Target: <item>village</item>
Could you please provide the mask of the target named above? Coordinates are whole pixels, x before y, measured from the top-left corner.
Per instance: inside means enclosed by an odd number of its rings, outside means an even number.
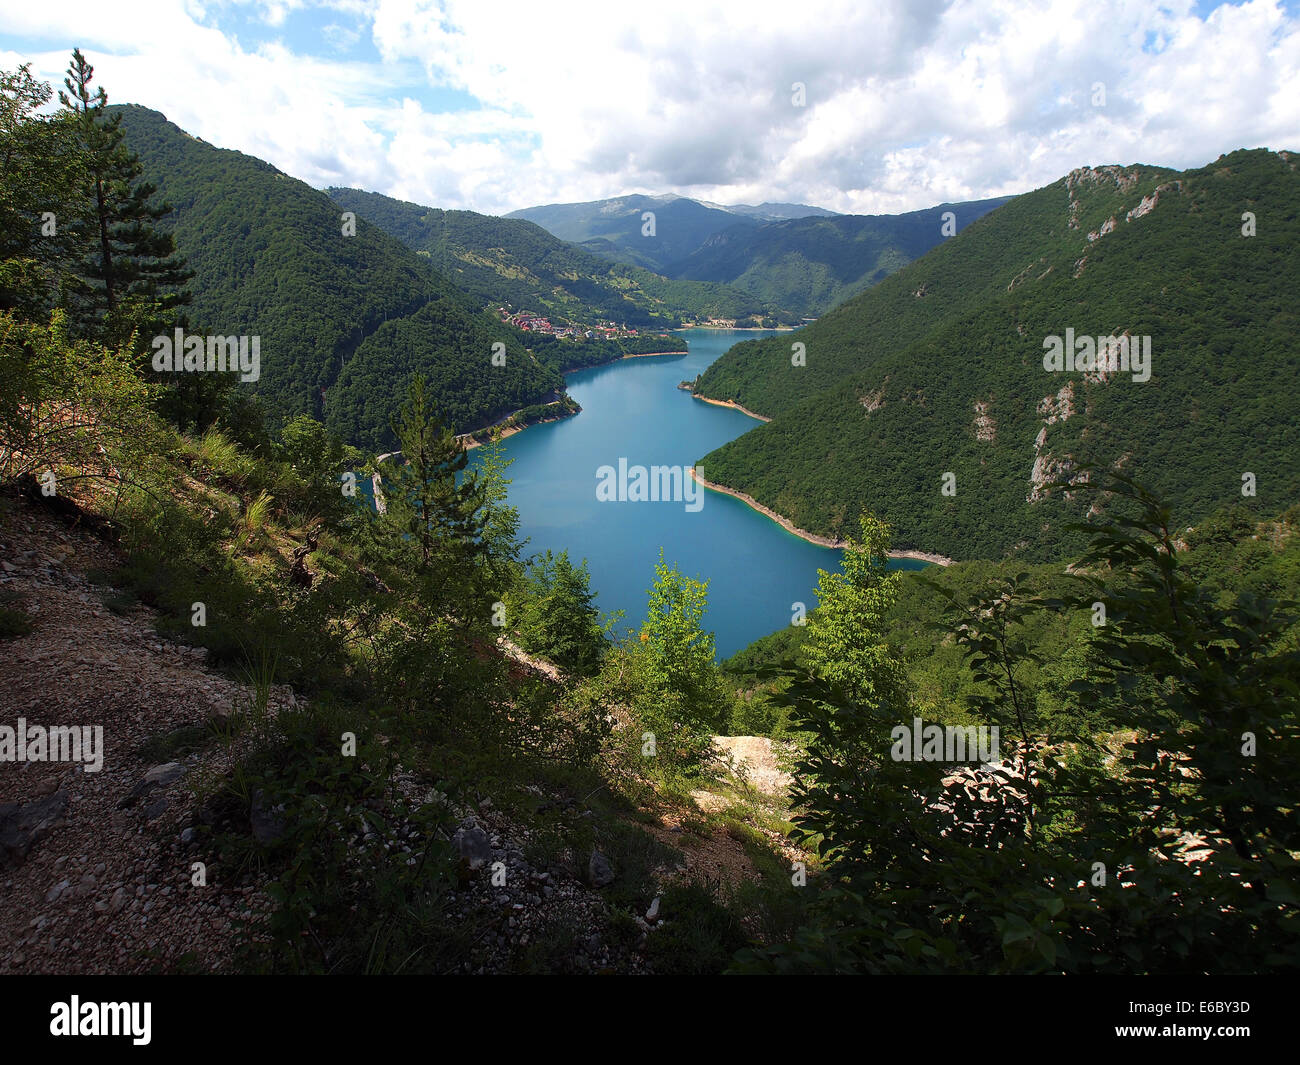
[[[517,327],[522,331],[578,340],[585,339],[609,339],[638,336],[638,330],[606,321],[587,327],[577,324],[572,324],[556,327],[548,318],[526,310],[512,313],[507,306],[497,306],[497,312],[502,321]]]

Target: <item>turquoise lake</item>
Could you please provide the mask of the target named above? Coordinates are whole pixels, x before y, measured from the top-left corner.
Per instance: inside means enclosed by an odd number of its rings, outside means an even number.
[[[700,402],[676,387],[681,380],[693,379],[736,342],[772,334],[753,331],[693,329],[680,332],[690,347],[686,355],[637,358],[568,374],[568,391],[583,408],[575,417],[527,428],[503,441],[503,453],[514,462],[508,468],[510,503],[518,508],[527,554],[568,549],[571,561],[587,560],[593,590],[602,611],[624,610],[616,633],[641,626],[660,548],[667,562],[693,578],[709,581],[705,627],[715,632],[719,658],[725,658],[756,639],[791,623],[794,602],[814,607],[818,568],[837,570],[841,552],[806,542],[734,498],[703,489],[703,505],[689,513],[684,502],[598,501],[597,469],[609,465],[689,467],[718,447],[761,424],[741,412]],[[925,563],[898,559],[894,565],[921,569]]]

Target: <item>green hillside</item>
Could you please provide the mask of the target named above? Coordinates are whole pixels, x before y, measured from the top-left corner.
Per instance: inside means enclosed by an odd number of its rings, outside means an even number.
[[[1297,398],[1300,267],[1300,179],[1294,154],[1238,151],[1202,169],[1179,173],[1146,167],[1084,169],[1012,202],[796,335],[737,345],[702,376],[698,391],[777,417],[700,460],[710,479],[744,491],[813,533],[842,534],[868,506],[896,526],[896,543],[958,557],[1057,557],[1075,541],[1061,526],[1081,516],[1086,503],[1044,496],[1045,486],[1086,462],[1120,465],[1172,501],[1178,521],[1191,521],[1232,501],[1275,512],[1300,491],[1300,403]],[[1150,380],[1138,382],[1132,373],[1047,372],[1043,367],[1045,336],[1149,336],[1152,352]],[[807,366],[791,366],[791,343],[805,344]],[[1244,211],[1258,216],[1258,235],[1242,236]],[[1258,496],[1242,498],[1243,473],[1255,474]],[[945,472],[956,474],[956,495],[941,494]]]
[[[722,284],[668,280],[639,267],[617,264],[560,240],[532,222],[516,218],[500,218],[467,211],[443,211],[356,189],[333,188],[327,191],[340,207],[354,212],[429,259],[432,265],[481,304],[510,304],[515,310],[532,310],[559,320],[589,324],[602,318],[640,329],[676,328],[692,320],[711,318],[743,319],[774,316],[785,322],[794,318],[764,300]]]
[[[1068,190],[1063,181],[1012,199],[996,212],[979,219],[859,297],[826,314],[796,340],[807,347],[806,366],[791,365],[791,338],[771,338],[736,345],[701,376],[699,392],[712,398],[732,399],[767,417],[798,403],[887,353],[919,340],[944,322],[953,321],[1055,264],[1075,261],[1089,246],[1087,233],[1097,231],[1113,214],[1122,213],[1175,173],[1164,168],[1125,167],[1125,192],[1112,181],[1082,182]]]
[[[712,236],[691,255],[667,269],[670,276],[728,283],[758,298],[787,307],[804,317],[818,316],[923,255],[942,240],[947,212],[958,231],[1008,200],[1004,197],[957,204],[947,204],[899,215],[804,217],[757,226],[736,224]]]
[[[315,414],[351,442],[376,449],[391,442],[387,423],[414,372],[421,371],[430,379],[438,412],[455,427],[470,430],[503,413],[523,407],[563,386],[557,370],[527,355],[520,333],[494,320],[419,255],[362,218],[354,236],[344,236],[340,209],[329,197],[254,157],[214,147],[185,133],[158,112],[130,104],[119,109],[129,145],[140,156],[146,175],[175,209],[171,225],[177,246],[195,272],[189,318],[194,330],[261,337],[261,379],[252,385],[273,425],[304,411]],[[492,344],[506,345],[505,366],[491,365]]]

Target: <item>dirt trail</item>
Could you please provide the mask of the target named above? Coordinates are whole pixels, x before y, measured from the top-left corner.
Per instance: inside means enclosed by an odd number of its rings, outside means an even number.
[[[780,767],[771,739],[764,736],[715,736],[714,741],[727,758],[734,771],[739,768],[748,782],[762,794],[772,796],[786,795],[793,778]]]
[[[185,757],[156,773],[164,781],[133,795],[156,763],[140,751],[146,741],[230,711],[248,693],[204,666],[205,652],[160,639],[153,627],[154,611],[138,606],[116,615],[82,574],[89,568],[112,569],[118,562],[106,545],[39,509],[18,506],[0,515],[0,590],[20,597],[8,604],[26,614],[33,631],[0,644],[0,727],[68,725],[102,727],[103,763],[98,773],[72,761],[0,761],[0,972],[113,973],[187,969],[203,971],[225,968],[231,956],[235,916],[259,905],[255,887],[181,842],[183,811],[192,804],[188,785],[208,767],[217,768],[225,752],[221,746]],[[191,886],[191,862],[207,861],[207,887]]]

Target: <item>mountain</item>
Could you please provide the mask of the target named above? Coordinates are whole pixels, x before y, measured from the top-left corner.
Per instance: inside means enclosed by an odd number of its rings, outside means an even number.
[[[905,214],[874,216],[840,215],[800,217],[759,225],[734,225],[713,235],[683,260],[669,267],[668,276],[726,283],[806,317],[817,316],[874,284],[943,241],[947,213],[957,231],[1009,200],[1009,196],[956,204],[946,204]]]
[[[943,240],[944,212],[953,212],[958,230],[1001,204],[1006,198],[944,205],[899,215],[869,216],[839,215],[821,208],[779,203],[731,207],[667,195],[658,197],[632,196],[588,203],[551,205],[518,211],[506,217],[531,220],[556,236],[608,261],[640,265],[674,279],[726,284],[795,318],[814,317],[872,285]],[[654,213],[654,235],[643,234],[645,212]]]
[[[786,204],[764,204],[757,207],[733,208],[669,194],[658,196],[634,195],[584,203],[554,204],[528,208],[510,213],[506,218],[523,219],[536,223],[558,238],[584,246],[588,250],[617,262],[642,266],[660,273],[668,266],[687,257],[715,233],[736,224],[755,226],[763,222],[807,215],[829,215],[825,209]],[[654,215],[654,234],[646,234],[646,211]]]
[[[177,246],[195,272],[189,316],[193,330],[260,337],[261,375],[254,387],[272,425],[303,412],[315,413],[351,444],[380,449],[392,442],[388,424],[413,374],[424,373],[443,420],[460,429],[473,429],[503,414],[543,400],[564,386],[559,370],[527,353],[521,333],[484,313],[478,303],[400,241],[360,218],[354,236],[344,236],[340,208],[329,197],[257,158],[213,146],[187,134],[156,111],[129,104],[118,108],[128,144],[141,158],[145,176],[175,208],[171,224]],[[505,344],[505,365],[492,365],[493,343]]]
[[[746,205],[738,205],[724,206],[723,209],[736,214],[753,217],[763,221],[777,221],[809,217],[835,217],[838,213],[824,208],[805,205],[773,202],[765,202],[756,206]]]
[[[506,305],[549,315],[555,321],[573,321],[587,325],[602,318],[640,329],[674,328],[693,320],[715,318],[738,320],[779,316],[783,321],[795,319],[752,295],[718,283],[664,278],[641,268],[614,263],[557,238],[535,223],[513,217],[501,218],[464,211],[439,210],[356,189],[331,188],[327,191],[339,206],[357,214],[427,258],[433,266],[481,304]]]
[[[1081,517],[1090,500],[1085,492],[1068,501],[1043,493],[1047,484],[1089,462],[1120,466],[1173,503],[1178,522],[1192,521],[1230,502],[1274,513],[1300,495],[1300,306],[1300,180],[1295,153],[1242,150],[1185,173],[1149,166],[1106,166],[1076,170],[1049,186],[1018,197],[796,334],[737,344],[700,377],[697,394],[738,403],[773,420],[701,459],[706,478],[747,494],[811,532],[835,536],[855,531],[858,512],[869,507],[896,526],[895,544],[959,557],[1057,558],[1079,539],[1063,525]],[[1131,365],[1128,372],[1044,369],[1052,337],[1065,338],[1127,336],[1150,345],[1149,379]]]

